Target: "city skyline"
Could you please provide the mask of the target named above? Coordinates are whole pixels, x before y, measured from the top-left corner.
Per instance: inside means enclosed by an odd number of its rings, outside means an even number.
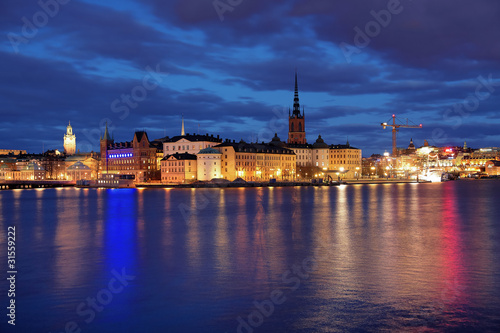
[[[5,38],[0,47],[0,69],[4,75],[2,94],[3,127],[0,136],[3,149],[24,149],[34,153],[62,147],[62,137],[70,120],[76,135],[77,149],[97,151],[106,119],[117,141],[130,140],[134,130],[146,130],[152,139],[179,134],[182,113],[187,133],[213,133],[225,138],[249,141],[270,141],[275,132],[286,141],[288,109],[293,107],[294,72],[298,71],[300,104],[305,107],[307,141],[312,144],[320,134],[329,145],[349,142],[363,150],[363,156],[391,151],[391,133],[379,126],[395,113],[401,119],[408,118],[424,128],[416,130],[402,130],[398,135],[398,147],[406,147],[412,137],[417,147],[427,140],[431,145],[448,146],[466,145],[478,148],[498,145],[500,83],[497,78],[499,49],[491,43],[498,38],[500,28],[495,15],[500,9],[500,4],[484,1],[477,4],[472,12],[467,6],[457,6],[450,2],[375,1],[365,4],[334,4],[324,1],[316,1],[306,4],[282,1],[277,3],[234,1],[232,7],[225,2],[191,1],[164,4],[156,1],[108,3],[99,6],[95,1],[55,1],[18,3],[10,0],[2,4],[0,29]]]

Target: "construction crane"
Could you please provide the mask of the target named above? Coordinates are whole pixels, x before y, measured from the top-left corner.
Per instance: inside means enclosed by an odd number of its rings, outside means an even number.
[[[406,124],[396,124],[396,117],[394,113],[392,116],[392,124],[387,123],[389,122],[380,123],[384,130],[387,127],[392,127],[392,155],[393,157],[397,156],[396,133],[399,131],[399,128],[422,128],[422,124],[418,125],[412,125],[408,124],[408,119],[406,119]]]

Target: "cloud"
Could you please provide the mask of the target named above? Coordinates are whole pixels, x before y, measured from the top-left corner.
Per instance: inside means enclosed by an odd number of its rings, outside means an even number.
[[[1,97],[3,102],[0,108],[4,121],[0,130],[0,138],[9,147],[39,150],[40,141],[62,148],[62,137],[67,121],[71,120],[80,143],[86,142],[96,149],[99,136],[107,120],[119,141],[130,140],[135,129],[148,129],[150,138],[178,134],[182,112],[191,131],[212,132],[230,138],[255,138],[262,128],[269,129],[278,109],[282,122],[286,122],[287,109],[292,105],[294,71],[298,70],[301,104],[306,106],[308,139],[313,142],[320,132],[329,143],[343,143],[348,135],[352,144],[372,153],[390,148],[391,133],[382,131],[379,124],[395,113],[400,117],[423,123],[425,127],[412,133],[400,131],[401,143],[413,135],[416,140],[432,139],[432,129],[441,128],[447,132],[447,144],[460,143],[469,134],[474,145],[497,145],[498,137],[491,131],[500,124],[499,114],[500,90],[498,73],[500,69],[499,22],[500,4],[495,1],[483,0],[470,4],[447,0],[437,2],[401,0],[402,9],[359,54],[353,55],[353,62],[347,63],[339,46],[343,42],[353,44],[356,26],[361,28],[374,19],[371,10],[379,12],[387,7],[389,0],[356,2],[312,1],[234,1],[221,22],[211,0],[162,1],[158,0],[107,2],[101,5],[94,1],[74,0],[65,5],[28,43],[19,46],[19,54],[15,54],[7,37],[8,33],[22,33],[23,17],[31,18],[41,9],[36,0],[24,1],[5,0],[0,5],[0,33],[5,37],[0,45]],[[475,92],[479,76],[487,77],[492,74],[495,90],[470,115],[462,117],[459,129],[455,129],[446,112]],[[112,103],[141,85],[149,67],[161,67],[161,83],[125,113],[113,111]],[[286,138],[286,126],[276,130],[281,138]]]

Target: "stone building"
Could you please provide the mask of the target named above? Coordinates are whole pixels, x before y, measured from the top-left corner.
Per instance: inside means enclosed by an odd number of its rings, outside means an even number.
[[[197,157],[197,179],[201,181],[209,181],[215,178],[222,178],[221,171],[221,152],[211,147],[202,149],[198,152]]]
[[[106,123],[105,133],[100,142],[101,150],[101,158],[100,173],[103,174],[111,173],[116,174],[129,174],[134,175],[137,182],[140,182],[161,179],[160,162],[163,157],[163,154],[161,142],[149,140],[146,132],[142,131],[135,132],[132,141],[128,142],[116,142],[110,137]]]
[[[44,180],[46,179],[45,174],[46,172],[43,167],[41,167],[38,163],[34,162],[30,162],[21,170],[20,174],[21,180]]]
[[[192,182],[197,180],[197,156],[193,154],[185,153],[177,153],[165,156],[161,161],[161,179],[162,183],[177,183],[179,184]]]
[[[67,179],[76,181],[77,180],[90,180],[95,178],[92,178],[92,169],[88,166],[79,161],[77,161],[77,162],[70,166],[66,169]]]

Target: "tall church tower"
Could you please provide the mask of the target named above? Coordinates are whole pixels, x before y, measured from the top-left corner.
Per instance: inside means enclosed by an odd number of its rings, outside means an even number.
[[[289,113],[289,126],[288,143],[293,144],[306,144],[305,122],[304,115],[304,109],[301,115],[298,93],[297,73],[295,73],[295,91],[293,109],[293,113],[291,114]]]
[[[67,155],[71,155],[75,154],[76,150],[76,137],[73,133],[72,128],[69,121],[69,125],[67,127],[67,132],[64,136],[64,150]]]
[[[110,136],[108,131],[107,122],[106,123],[105,128],[105,132],[103,137],[101,137],[100,141],[101,165],[101,169],[103,173],[105,170],[107,174],[108,166],[108,160],[107,156],[108,146],[114,143],[114,141]]]

